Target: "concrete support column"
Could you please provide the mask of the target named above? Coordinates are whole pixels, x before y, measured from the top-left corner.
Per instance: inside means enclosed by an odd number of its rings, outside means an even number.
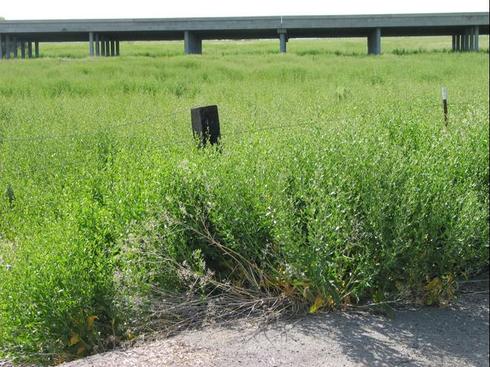
[[[469,44],[468,51],[478,51],[479,49],[479,27],[477,26],[472,26],[474,27],[470,27],[467,31],[469,35]]]
[[[33,56],[33,54],[32,41],[28,41],[27,45],[28,53],[28,57],[31,59]]]
[[[115,43],[116,51],[116,56],[120,56],[120,41],[118,40],[116,40],[116,45]]]
[[[474,51],[478,51],[480,50],[479,41],[479,26],[475,26],[474,29]]]
[[[465,29],[464,33],[462,35],[462,45],[461,50],[464,51],[468,51],[469,47],[469,33],[467,29]]]
[[[460,52],[461,51],[462,43],[462,38],[461,34],[457,34],[456,37],[456,51]]]
[[[0,32],[0,60],[2,60],[4,56],[4,43],[3,39],[5,38],[3,36]]]
[[[195,33],[189,31],[185,31],[184,34],[184,47],[185,53],[186,55],[193,54],[202,54],[202,39]]]
[[[38,58],[40,57],[39,46],[39,41],[35,41],[35,57]]]
[[[13,53],[13,57],[17,59],[18,57],[18,42],[17,38],[14,37],[13,40],[12,45]]]
[[[106,57],[110,56],[110,41],[107,39],[106,38],[105,45],[105,55]]]
[[[105,56],[105,42],[104,37],[101,37],[101,56]]]
[[[287,51],[287,41],[288,43],[287,31],[282,29],[278,30],[280,42],[280,53],[286,53]]]
[[[26,55],[26,45],[25,41],[21,40],[23,41],[20,41],[21,57],[23,59],[25,59]]]
[[[6,59],[10,59],[11,55],[11,41],[9,36],[7,34],[5,37],[5,57]]]
[[[472,26],[467,28],[463,31],[462,38],[461,51],[469,52],[476,51],[479,49],[479,30],[478,26]]]
[[[113,57],[115,56],[115,42],[116,41],[112,40],[110,42],[110,56]]]
[[[96,33],[95,36],[95,54],[98,58],[100,55],[100,38],[98,33]]]
[[[456,48],[456,44],[457,40],[456,42],[457,37],[456,35],[452,35],[452,50],[454,53],[457,49]]]
[[[89,56],[92,57],[95,55],[94,38],[94,34],[93,32],[89,32]]]
[[[374,28],[368,36],[368,54],[371,55],[380,55],[381,53],[381,29],[379,28]]]
[[[474,51],[475,43],[474,31],[474,27],[471,27],[470,31],[469,32],[469,51]]]

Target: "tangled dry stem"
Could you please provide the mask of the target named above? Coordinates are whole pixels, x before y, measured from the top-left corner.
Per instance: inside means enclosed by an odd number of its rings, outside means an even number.
[[[184,284],[189,285],[186,292],[171,292],[156,286],[152,286],[152,298],[148,307],[149,311],[146,318],[132,326],[135,334],[147,337],[148,333],[170,335],[186,330],[210,324],[224,324],[238,320],[251,319],[266,325],[272,321],[287,316],[293,316],[305,311],[305,306],[300,297],[285,293],[277,283],[261,268],[237,252],[219,242],[209,230],[203,218],[199,226],[202,230],[188,226],[189,230],[215,248],[224,256],[232,260],[244,281],[239,283],[228,280],[219,280],[209,268],[205,274],[198,274],[185,262],[181,264],[169,258],[159,260],[172,266]]]

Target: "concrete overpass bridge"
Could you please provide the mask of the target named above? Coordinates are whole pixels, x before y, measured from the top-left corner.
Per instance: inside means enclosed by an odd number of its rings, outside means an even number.
[[[286,52],[288,39],[293,38],[353,37],[367,37],[367,53],[377,55],[381,54],[381,37],[452,35],[452,51],[475,51],[479,49],[479,34],[489,34],[489,12],[474,13],[402,14],[380,15],[299,16],[238,17],[218,18],[133,19],[77,20],[34,20],[0,21],[0,59],[39,57],[39,42],[88,42],[88,56],[118,56],[120,52],[120,41],[173,40],[184,40],[184,53],[189,54],[202,54],[202,40],[219,39],[279,39],[279,52]]]

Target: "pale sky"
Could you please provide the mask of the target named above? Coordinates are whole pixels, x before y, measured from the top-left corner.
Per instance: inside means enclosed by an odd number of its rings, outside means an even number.
[[[488,0],[344,0],[337,1],[319,0],[243,0],[239,1],[207,0],[139,0],[135,1],[123,0],[0,0],[0,16],[10,20],[19,19],[59,19],[104,18],[141,18],[241,16],[282,15],[320,15],[353,14],[412,13],[445,12],[465,12],[488,11],[489,5]]]

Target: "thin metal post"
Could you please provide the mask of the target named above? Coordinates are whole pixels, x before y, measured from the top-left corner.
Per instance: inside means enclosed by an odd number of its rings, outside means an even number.
[[[443,109],[445,126],[447,127],[448,125],[448,92],[446,87],[442,87],[441,94],[442,92]]]

